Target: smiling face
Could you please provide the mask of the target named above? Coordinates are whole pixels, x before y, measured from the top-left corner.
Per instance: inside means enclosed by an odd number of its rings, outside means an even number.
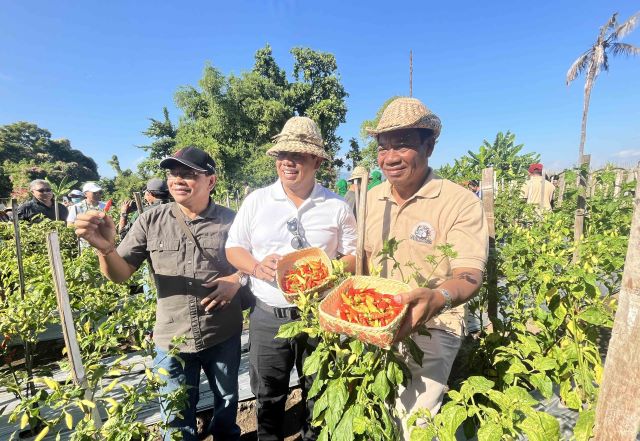
[[[185,166],[177,166],[168,170],[167,175],[167,184],[171,195],[178,204],[185,206],[200,205],[208,201],[210,193],[216,182],[216,175],[208,175]]]
[[[378,165],[394,188],[402,190],[415,192],[425,180],[428,170],[428,159],[433,151],[435,141],[433,136],[425,136],[421,139],[420,131],[416,129],[402,129],[394,131],[383,133],[378,136]]]
[[[276,161],[276,169],[285,191],[292,191],[298,194],[310,193],[314,186],[315,182],[315,175],[322,162],[322,158],[309,154],[293,152],[279,152]]]

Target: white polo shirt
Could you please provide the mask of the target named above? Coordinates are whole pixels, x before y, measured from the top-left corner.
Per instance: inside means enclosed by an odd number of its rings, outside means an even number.
[[[225,248],[241,247],[249,251],[258,261],[262,261],[267,255],[274,254],[284,255],[295,250],[290,243],[294,236],[287,228],[287,221],[297,217],[299,231],[304,241],[304,247],[318,247],[323,249],[330,258],[335,258],[337,254],[348,255],[355,254],[357,230],[355,217],[349,207],[341,197],[316,183],[310,196],[299,208],[288,198],[279,179],[272,185],[256,190],[248,195],[242,204],[231,227]],[[251,277],[252,291],[259,300],[271,306],[280,307],[294,306],[286,301],[275,281],[270,283]]]

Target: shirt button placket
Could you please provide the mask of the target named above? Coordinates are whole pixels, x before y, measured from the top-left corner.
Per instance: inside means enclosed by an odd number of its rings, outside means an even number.
[[[191,328],[194,340],[195,350],[199,351],[204,349],[199,323],[199,318],[197,300],[193,284],[193,281],[195,277],[195,271],[193,263],[194,257],[188,260],[188,265],[185,269],[185,276],[189,280],[187,284],[187,292],[189,305]],[[186,249],[187,256],[195,256],[195,247],[193,241],[188,239]]]

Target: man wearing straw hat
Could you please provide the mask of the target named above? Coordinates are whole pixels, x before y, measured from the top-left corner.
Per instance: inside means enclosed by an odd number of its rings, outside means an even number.
[[[315,176],[323,160],[331,158],[326,152],[320,131],[315,122],[306,117],[293,117],[286,122],[280,134],[275,137],[276,144],[266,152],[275,158],[278,180],[270,186],[256,190],[246,197],[231,227],[226,245],[228,259],[236,268],[251,276],[252,290],[257,300],[250,316],[250,374],[251,388],[257,400],[258,440],[282,440],[285,405],[289,388],[289,374],[295,364],[301,379],[303,402],[311,385],[311,379],[302,376],[302,364],[313,349],[313,343],[306,338],[284,339],[275,338],[280,326],[300,317],[298,309],[287,301],[275,282],[275,270],[281,256],[299,249],[310,247],[321,247],[330,258],[341,257],[346,262],[347,270],[352,271],[355,265],[356,224],[353,213],[341,197],[315,182]],[[303,428],[303,440],[315,439],[317,435],[311,426],[311,403],[307,403]]]
[[[464,331],[464,304],[479,290],[488,254],[488,232],[481,201],[474,195],[462,187],[436,175],[428,163],[441,129],[441,120],[416,98],[398,98],[390,103],[383,113],[376,128],[370,131],[378,142],[378,165],[388,179],[368,192],[365,240],[365,249],[370,265],[379,266],[383,277],[401,280],[405,278],[415,289],[397,299],[409,306],[407,317],[401,325],[398,340],[410,335],[424,352],[422,367],[411,360],[406,360],[413,375],[407,387],[400,390],[397,402],[405,438],[409,438],[405,419],[416,410],[426,408],[434,415],[440,408],[452,365],[461,343],[461,337]],[[377,258],[385,241],[393,237],[399,242],[393,257],[400,263],[401,272],[393,269],[393,260]],[[431,255],[440,260],[442,253],[437,247],[445,244],[451,245],[458,256],[444,259],[436,267],[426,257]],[[415,331],[426,325],[431,336],[420,335]]]
[[[349,176],[348,181],[350,185],[348,190],[344,197],[345,200],[355,215],[357,210],[356,191],[356,180],[361,179],[369,173],[366,168],[362,166],[356,166],[352,171],[351,175]]]

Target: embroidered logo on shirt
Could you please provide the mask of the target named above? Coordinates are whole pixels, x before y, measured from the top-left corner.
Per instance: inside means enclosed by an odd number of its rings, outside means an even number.
[[[433,244],[436,236],[436,232],[434,227],[430,224],[426,222],[419,222],[415,227],[412,234],[410,235],[410,239],[422,243],[429,244]]]

